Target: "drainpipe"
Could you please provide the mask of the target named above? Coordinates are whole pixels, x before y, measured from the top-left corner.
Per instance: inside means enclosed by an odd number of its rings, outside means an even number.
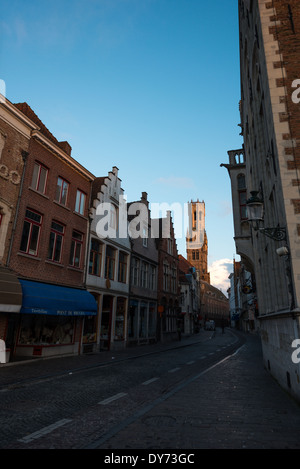
[[[10,263],[10,261],[12,249],[13,242],[16,229],[17,221],[21,198],[23,190],[25,174],[28,158],[29,153],[23,150],[22,149],[21,155],[22,153],[22,158],[24,163],[23,167],[22,176],[20,184],[20,186],[18,198],[15,215],[11,238],[10,243],[9,250],[6,262],[6,266],[8,267]]]

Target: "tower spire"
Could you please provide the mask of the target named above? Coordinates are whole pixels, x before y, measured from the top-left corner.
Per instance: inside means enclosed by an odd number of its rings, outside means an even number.
[[[200,202],[198,198],[196,202],[191,201],[188,204],[189,228],[187,234],[186,241],[187,259],[195,268],[200,279],[210,283],[210,275],[207,269],[208,247],[208,242],[205,227],[205,205],[204,201]]]

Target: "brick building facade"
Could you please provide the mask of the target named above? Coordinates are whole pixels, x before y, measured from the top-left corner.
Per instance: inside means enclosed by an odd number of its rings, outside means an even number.
[[[179,276],[179,261],[176,241],[172,219],[171,212],[167,212],[166,218],[152,219],[152,232],[157,240],[158,250],[158,310],[157,341],[166,341],[176,337],[178,326],[178,320],[180,320],[180,299]]]
[[[6,99],[2,98],[0,100],[0,338],[6,338],[9,330],[10,319],[20,312],[22,304],[22,289],[17,277],[12,270],[8,268],[12,245],[13,238],[16,227],[16,218],[27,160],[31,131],[35,129],[36,125],[28,119]]]
[[[71,148],[67,142],[58,142],[26,103],[13,105],[32,125],[19,202],[15,215],[15,223],[7,265],[18,277],[22,287],[22,307],[19,315],[11,315],[5,339],[13,355],[47,356],[65,353],[79,353],[80,349],[84,315],[96,315],[94,300],[84,289],[84,280],[86,245],[88,232],[88,214],[91,186],[94,176],[71,157]]]

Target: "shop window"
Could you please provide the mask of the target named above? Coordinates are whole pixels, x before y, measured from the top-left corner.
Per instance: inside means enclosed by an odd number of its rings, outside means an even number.
[[[61,261],[61,257],[65,227],[59,223],[55,222],[52,222],[50,236],[48,254],[48,259],[58,263]]]
[[[114,339],[117,340],[123,340],[124,338],[125,315],[126,311],[126,299],[124,298],[119,297],[117,300],[116,318],[115,323],[115,335]]]
[[[128,255],[122,252],[119,252],[119,266],[118,281],[124,283],[126,283],[127,277],[127,263]]]
[[[102,249],[102,244],[98,241],[96,239],[92,239],[91,242],[90,249],[89,270],[89,274],[97,276],[100,276],[101,272]]]
[[[48,169],[43,165],[37,162],[35,162],[34,167],[31,185],[32,188],[37,191],[43,194],[45,194],[46,185],[48,174]]]
[[[86,199],[86,194],[81,191],[82,190],[77,190],[76,201],[75,208],[75,212],[80,213],[78,214],[84,215],[85,211]]]
[[[70,260],[69,262],[71,266],[78,268],[80,268],[81,256],[82,249],[83,245],[83,236],[80,232],[73,231],[72,235],[72,239],[70,256]]]
[[[105,341],[110,341],[110,328],[111,316],[113,304],[113,297],[104,294],[102,308],[101,320],[101,324],[100,335],[102,340]]]
[[[59,316],[35,315],[24,315],[22,318],[18,343],[20,345],[63,345],[72,344],[74,341],[74,318]]]
[[[156,334],[156,315],[157,317],[156,311],[156,307],[155,303],[150,303],[149,308],[149,316],[148,333],[148,337],[154,337]]]
[[[147,336],[147,304],[145,303],[141,303],[140,308],[140,312],[139,331],[139,337],[142,338],[146,338]]]
[[[83,343],[84,344],[95,343],[96,341],[96,333],[97,317],[95,316],[86,316],[84,319]]]
[[[115,260],[116,250],[109,246],[106,246],[105,268],[105,278],[107,278],[111,280],[114,280],[115,272]]]
[[[138,302],[135,300],[131,300],[130,303],[129,311],[128,330],[128,334],[129,338],[134,339],[132,338],[137,338],[137,334],[138,314]]]
[[[68,194],[69,188],[69,184],[67,181],[60,177],[58,177],[55,196],[55,201],[65,206],[67,205]]]
[[[42,224],[42,216],[38,213],[31,210],[27,209],[25,214],[25,218],[23,226],[23,230],[22,234],[20,247],[20,251],[30,255],[37,256],[40,233],[41,228]]]

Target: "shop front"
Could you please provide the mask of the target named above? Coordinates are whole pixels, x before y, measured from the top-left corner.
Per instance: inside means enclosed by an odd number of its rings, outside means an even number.
[[[84,319],[83,334],[82,339],[83,353],[91,353],[97,351],[98,345],[97,343],[98,339],[97,328],[98,330],[98,312],[97,315],[85,316]],[[97,305],[97,310],[100,310],[101,299],[101,295],[91,292],[92,296],[95,298]]]
[[[157,311],[157,307],[156,303],[150,301],[135,299],[130,299],[129,309],[128,326],[128,333],[129,345],[156,342],[156,329]]]
[[[16,342],[16,337],[19,325],[20,316],[20,312],[22,305],[22,287],[15,273],[5,266],[0,266],[0,339],[3,340],[5,348],[5,362],[9,361]]]
[[[100,332],[100,350],[117,350],[124,349],[126,345],[126,332],[127,310],[128,299],[125,297],[110,295],[103,295]]]
[[[65,354],[77,354],[81,353],[81,346],[84,324],[84,318],[87,318],[87,322],[93,322],[93,318],[97,316],[97,303],[94,297],[90,293],[85,290],[31,281],[20,279],[23,293],[23,297],[22,306],[20,312],[20,324],[15,349],[15,356],[55,356]]]

